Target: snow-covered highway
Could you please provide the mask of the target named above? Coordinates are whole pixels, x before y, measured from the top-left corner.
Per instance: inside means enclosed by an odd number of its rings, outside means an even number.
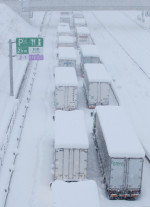
[[[44,61],[38,61],[36,78],[34,83],[29,107],[23,128],[23,131],[18,154],[15,165],[12,179],[6,205],[5,207],[53,207],[53,196],[49,183],[53,182],[54,166],[53,160],[54,156],[53,142],[54,136],[54,125],[53,116],[55,112],[54,99],[54,70],[57,65],[56,53],[57,33],[57,26],[59,22],[60,12],[48,12],[43,25],[44,49]],[[93,39],[98,48],[99,53],[102,60],[113,80],[120,103],[125,109],[140,140],[148,157],[150,158],[150,129],[149,125],[150,121],[150,71],[149,67],[150,61],[150,33],[146,31],[128,17],[134,17],[130,12],[83,12]],[[92,133],[93,117],[90,116],[91,110],[86,107],[86,100],[83,88],[83,80],[79,66],[80,62],[78,51],[77,73],[79,85],[78,98],[78,109],[83,110],[86,118],[86,124],[90,143],[87,178],[96,181],[98,186],[100,202],[100,207],[148,207],[150,204],[150,164],[145,158],[142,186],[142,192],[140,197],[135,201],[130,201],[120,200],[112,201],[107,198],[103,184],[95,149],[91,133]],[[30,24],[35,26],[40,30],[41,24],[40,20],[45,14],[36,11]],[[11,139],[15,139],[15,124]],[[4,179],[0,171],[0,179]],[[8,162],[7,155],[4,164]]]

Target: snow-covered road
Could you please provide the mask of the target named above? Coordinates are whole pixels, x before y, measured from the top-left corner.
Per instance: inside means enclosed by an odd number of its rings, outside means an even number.
[[[56,31],[59,15],[55,11],[52,14],[48,13],[50,21],[46,26],[44,36],[45,36],[44,45],[45,45],[44,54],[45,60],[38,63],[38,68],[29,108],[23,131],[19,152],[16,163],[15,170],[7,203],[7,207],[52,207],[52,195],[49,185],[53,178],[53,149],[54,123],[52,119],[54,112],[54,82],[53,71],[56,64]],[[110,13],[104,12],[85,12],[86,19],[93,38],[98,48],[103,61],[106,67],[113,79],[120,102],[125,108],[135,128],[137,133],[147,152],[150,152],[150,145],[149,136],[150,132],[149,123],[150,111],[149,107],[150,103],[150,79],[141,71],[140,66],[149,75],[147,66],[149,53],[148,49],[150,40],[150,34],[146,33],[123,14],[119,12]],[[150,164],[145,160],[144,168],[142,194],[140,198],[136,201],[112,201],[108,200],[105,194],[103,183],[100,182],[101,178],[96,157],[95,149],[93,144],[91,135],[92,127],[92,118],[90,115],[90,110],[86,108],[86,102],[83,89],[82,77],[78,76],[79,83],[78,108],[84,110],[86,119],[87,128],[90,140],[90,144],[88,168],[88,179],[94,179],[97,183],[99,188],[100,202],[100,207],[131,207],[135,206],[138,207],[149,206],[150,202],[150,181],[149,177],[150,171]],[[139,59],[141,53],[140,46],[145,52],[144,59]],[[136,44],[134,38],[138,40],[140,44]]]

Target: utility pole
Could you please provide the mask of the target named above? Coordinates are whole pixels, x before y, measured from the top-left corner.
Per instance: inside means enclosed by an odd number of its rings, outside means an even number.
[[[10,40],[9,38],[9,62],[10,76],[10,96],[13,96],[14,94],[13,79],[13,58],[14,56],[12,54],[12,44],[16,42],[12,42],[11,38]]]

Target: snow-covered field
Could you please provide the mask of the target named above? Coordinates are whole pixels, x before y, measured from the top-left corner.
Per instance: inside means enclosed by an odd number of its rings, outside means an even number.
[[[59,20],[59,12],[48,12],[44,23],[42,36],[44,37],[44,60],[38,63],[36,77],[32,93],[28,112],[25,121],[21,140],[19,148],[19,153],[16,160],[14,171],[7,200],[6,207],[51,207],[56,206],[54,200],[56,196],[53,197],[53,189],[50,188],[50,184],[53,180],[54,167],[53,162],[53,156],[54,122],[52,118],[55,112],[54,101],[54,69],[57,65],[56,56],[56,39],[57,27]],[[149,125],[150,121],[150,72],[149,67],[150,59],[149,57],[150,33],[135,21],[137,12],[108,12],[84,12],[87,23],[93,39],[98,48],[101,58],[112,78],[121,104],[126,110],[136,132],[148,156],[150,157],[150,129]],[[23,36],[36,36],[40,33],[41,23],[45,13],[39,12],[33,14],[33,19],[30,20],[30,24],[26,22],[20,17],[2,4],[0,4],[0,14],[1,20],[0,37],[0,62],[3,67],[0,70],[0,94],[5,94],[0,97],[0,121],[2,121],[3,110],[8,100],[9,91],[8,76],[9,69],[8,66],[8,39]],[[98,188],[100,203],[101,207],[123,206],[124,207],[146,207],[150,206],[150,165],[145,158],[141,197],[135,201],[110,201],[106,196],[97,159],[93,140],[91,135],[93,119],[90,115],[91,110],[87,109],[83,86],[83,79],[80,75],[80,71],[78,71],[79,90],[78,99],[78,108],[84,111],[90,145],[87,179],[96,181]],[[16,120],[13,130],[9,147],[4,162],[4,166],[12,167],[9,158],[9,150],[12,150],[16,136],[18,124],[18,120]],[[20,80],[25,69],[24,62],[14,61],[14,79],[16,84]],[[0,175],[0,181],[7,179],[4,169]],[[4,185],[0,185],[0,192],[5,189],[1,189]],[[76,194],[72,200],[76,198]]]

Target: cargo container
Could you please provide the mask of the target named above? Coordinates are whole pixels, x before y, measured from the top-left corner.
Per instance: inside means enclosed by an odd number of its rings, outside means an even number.
[[[75,37],[69,36],[59,36],[58,39],[58,45],[56,46],[61,47],[76,47],[76,41]]]
[[[68,23],[70,26],[70,15],[61,15],[60,18],[60,23]]]
[[[143,149],[136,135],[124,110],[121,106],[96,106],[96,113],[94,117],[94,126],[93,130],[95,134],[95,142],[97,146],[98,155],[106,186],[107,191],[110,199],[137,199],[141,192],[142,179],[143,169],[143,165],[145,154]]]
[[[92,44],[90,33],[87,27],[76,27],[76,31],[77,41],[78,45],[87,44]]]
[[[73,26],[73,14],[71,12],[69,13],[70,12],[66,13],[68,12],[61,14],[60,19],[60,23],[67,23],[71,26]]]
[[[61,179],[67,181],[75,181],[82,180],[86,178],[87,171],[88,153],[89,144],[88,137],[85,125],[85,121],[84,112],[80,110],[70,111],[65,111],[57,110],[55,113],[55,139],[54,143],[55,153],[55,171],[54,175],[55,179]]]
[[[81,64],[80,64],[83,75],[84,73],[84,64],[89,63],[102,63],[101,58],[100,60],[100,55],[98,51],[96,46],[94,45],[81,45],[80,48],[80,56]]]
[[[70,28],[69,24],[67,23],[63,23],[59,22],[58,27],[66,27]]]
[[[87,26],[86,20],[83,18],[74,18],[74,26],[77,27],[83,27]]]
[[[86,95],[87,101],[89,108],[95,108],[96,105],[108,105],[109,103],[109,99],[111,84],[111,79],[105,68],[103,64],[85,64],[84,79],[84,87]]]
[[[53,201],[52,206],[59,207],[100,207],[99,193],[98,190],[96,182],[92,180],[88,180],[76,182],[66,182],[59,180],[57,180],[53,182],[51,186]]]
[[[55,69],[55,106],[58,111],[58,109],[63,110],[73,110],[77,108],[77,102],[78,88],[78,84],[75,69],[71,67],[58,67],[56,68]]]
[[[58,26],[57,31],[57,36],[72,36],[73,35],[71,31],[69,26],[65,25],[67,26]]]
[[[71,47],[59,47],[58,50],[58,66],[63,67],[74,67],[76,70],[76,58],[77,60],[76,52],[75,48]]]
[[[75,11],[73,13],[73,17],[76,18],[84,18],[84,16],[81,12]]]

